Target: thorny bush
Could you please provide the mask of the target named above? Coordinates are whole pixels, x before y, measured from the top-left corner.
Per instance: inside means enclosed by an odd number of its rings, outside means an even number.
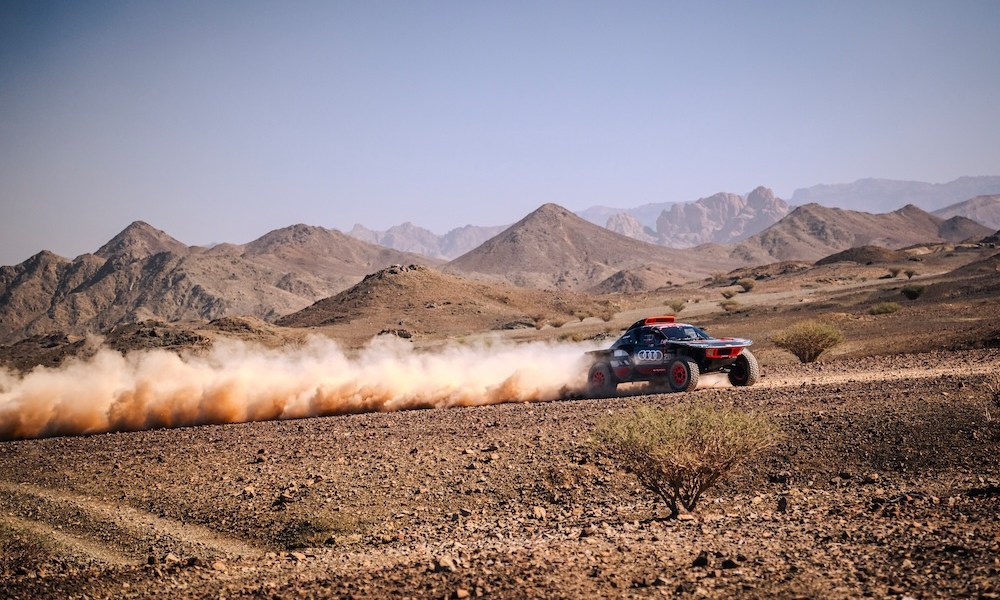
[[[600,450],[609,456],[623,468],[636,476],[640,483],[665,502],[670,511],[669,518],[677,517],[680,507],[692,512],[704,493],[722,480],[743,461],[775,444],[778,434],[777,429],[764,417],[731,409],[691,404],[681,404],[663,408],[644,406],[611,416],[600,422],[592,436]]]

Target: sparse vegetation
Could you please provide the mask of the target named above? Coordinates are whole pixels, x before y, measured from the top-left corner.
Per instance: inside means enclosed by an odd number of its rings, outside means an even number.
[[[902,308],[897,302],[884,302],[875,305],[869,308],[868,314],[873,315],[890,314],[898,311]]]
[[[737,281],[737,283],[742,289],[744,293],[750,292],[754,288],[756,284],[755,280],[748,278],[743,278]]]
[[[727,312],[734,312],[739,309],[741,305],[738,301],[729,299],[730,300],[725,300],[719,303],[720,308]]]
[[[892,277],[892,278],[896,278],[902,270],[900,267],[892,267],[888,269],[890,273]]]
[[[915,300],[921,296],[925,289],[925,285],[913,284],[909,284],[904,286],[900,290],[903,296],[910,300]]]
[[[594,438],[600,449],[626,470],[634,474],[642,485],[662,500],[670,511],[668,518],[677,517],[681,507],[692,512],[704,493],[722,480],[740,463],[774,444],[777,438],[777,429],[763,417],[731,409],[693,404],[680,404],[664,408],[644,406],[608,418],[599,424],[594,433]]]
[[[904,272],[905,276],[906,274],[907,279],[912,279],[917,273],[917,271],[913,269],[906,269]]]
[[[724,290],[720,292],[723,297],[728,300],[729,299],[733,298],[736,294],[737,293],[733,290]]]
[[[670,307],[674,314],[678,314],[683,311],[687,304],[686,300],[671,300],[666,302],[666,306]]]
[[[717,285],[722,285],[727,283],[732,279],[725,273],[721,272],[712,273],[710,280],[712,284]]]
[[[793,354],[803,363],[815,362],[822,354],[842,341],[843,335],[839,329],[830,324],[815,320],[805,320],[794,324],[778,332],[772,336],[771,340],[776,346]]]

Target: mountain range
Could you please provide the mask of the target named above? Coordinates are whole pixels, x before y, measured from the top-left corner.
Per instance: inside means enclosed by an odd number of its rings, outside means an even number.
[[[43,251],[17,265],[0,267],[0,342],[53,331],[76,333],[103,331],[118,324],[154,318],[164,320],[205,320],[236,314],[271,319],[304,308],[319,299],[339,292],[373,271],[396,263],[440,264],[439,260],[365,243],[340,232],[306,225],[297,225],[275,230],[246,245],[222,244],[210,248],[186,246],[164,232],[142,222],[134,222],[97,251],[71,260]]]
[[[955,216],[946,220],[931,214],[911,204],[892,212],[877,214],[828,207],[816,204],[808,204],[796,208],[776,224],[738,244],[729,254],[733,258],[753,265],[788,260],[814,261],[831,254],[854,247],[875,246],[894,248],[933,242],[957,242],[972,238],[983,238],[994,231],[965,217]]]
[[[721,192],[690,202],[669,202],[645,204],[634,208],[590,207],[576,213],[586,220],[636,240],[674,248],[687,248],[707,243],[728,244],[738,243],[768,228],[789,213],[794,206],[813,203],[829,207],[880,213],[892,211],[909,203],[942,217],[965,216],[991,227],[1000,228],[1000,210],[989,199],[1000,192],[1000,177],[963,177],[944,184],[878,179],[863,179],[850,184],[820,185],[795,190],[790,202],[779,198],[768,187],[760,186],[745,195]],[[349,233],[359,239],[397,249],[449,260],[471,250],[505,228],[466,226],[439,236],[410,222],[382,231],[373,231],[357,224]],[[978,209],[965,203],[976,195],[985,198],[984,207]]]
[[[468,225],[454,229],[440,236],[422,227],[407,222],[384,231],[374,231],[358,223],[347,233],[353,237],[371,243],[407,252],[413,252],[431,257],[449,260],[457,257],[475,248],[487,240],[504,230],[507,226],[480,226]]]
[[[710,243],[687,249],[670,248],[638,240],[594,224],[557,205],[547,203],[451,262],[368,243],[339,231],[301,224],[277,229],[247,244],[220,244],[210,248],[186,245],[144,222],[134,222],[94,252],[68,260],[45,250],[17,265],[0,267],[0,344],[36,334],[101,332],[120,324],[146,320],[208,320],[231,315],[247,315],[273,321],[348,289],[367,275],[395,264],[433,267],[474,287],[470,279],[561,292],[613,293],[652,290],[740,267],[786,260],[814,260],[855,246],[882,246],[888,248],[982,238],[996,231],[961,215],[974,213],[993,219],[1000,208],[1000,196],[979,196],[944,208],[939,217],[911,204],[889,213],[875,214],[810,204],[796,207],[774,224],[734,244]],[[746,197],[718,197],[699,206],[729,213],[737,224],[728,229],[745,235],[755,218],[745,209],[781,206],[764,187]],[[691,215],[682,209],[671,225],[691,227],[703,213],[697,207]]]

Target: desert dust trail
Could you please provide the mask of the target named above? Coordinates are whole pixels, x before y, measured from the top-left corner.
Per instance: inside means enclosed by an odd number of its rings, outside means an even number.
[[[366,412],[481,405],[517,401],[554,400],[584,380],[583,345],[574,344],[483,344],[453,347],[432,352],[415,352],[407,343],[392,339],[378,339],[354,356],[347,356],[335,342],[317,337],[300,346],[270,349],[235,341],[220,342],[204,355],[156,350],[131,352],[125,356],[104,348],[88,359],[71,361],[58,368],[39,367],[24,376],[0,370],[0,440],[4,440],[295,418]]]

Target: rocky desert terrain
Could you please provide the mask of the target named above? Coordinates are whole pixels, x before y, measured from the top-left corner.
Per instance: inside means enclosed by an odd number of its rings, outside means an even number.
[[[12,598],[276,598],[319,597],[372,598],[699,597],[876,598],[1000,597],[1000,411],[993,391],[1000,362],[1000,256],[992,246],[932,244],[902,252],[862,248],[819,264],[793,262],[750,268],[642,293],[596,296],[574,316],[566,306],[584,298],[567,293],[548,305],[528,290],[506,302],[524,313],[524,327],[496,327],[515,318],[484,301],[453,312],[449,305],[510,291],[496,283],[463,297],[457,278],[426,267],[390,267],[337,297],[316,305],[282,326],[251,318],[224,318],[209,322],[141,322],[109,330],[103,344],[154,375],[129,398],[144,398],[152,411],[159,379],[172,379],[176,364],[142,362],[138,357],[151,349],[200,357],[233,339],[278,353],[302,348],[308,334],[343,340],[347,364],[360,369],[392,345],[366,350],[364,339],[376,336],[410,348],[426,371],[407,371],[407,381],[442,377],[431,358],[442,355],[453,372],[490,373],[492,359],[518,348],[546,349],[529,357],[543,374],[588,347],[606,344],[632,321],[681,300],[680,316],[717,334],[753,337],[765,377],[752,388],[731,388],[718,377],[704,377],[698,391],[657,395],[640,386],[623,387],[615,398],[585,399],[572,387],[521,395],[517,386],[488,398],[434,402],[418,395],[410,405],[377,398],[380,371],[364,370],[367,384],[349,392],[357,403],[313,417],[229,423],[224,415],[145,430],[126,418],[119,432],[0,441],[0,596]],[[664,508],[595,445],[590,434],[603,417],[642,404],[666,406],[684,401],[734,407],[768,416],[782,433],[776,446],[751,460],[707,495],[696,511],[668,520]],[[62,390],[87,385],[87,372],[102,368],[95,338],[36,336],[3,348],[0,358],[8,368],[0,392],[9,394],[49,374],[72,373]],[[844,330],[846,340],[816,363],[802,366],[767,340],[779,328],[804,318],[823,318]],[[472,365],[442,352],[465,346],[476,348]],[[869,307],[892,300],[901,306],[891,314],[870,314]],[[921,296],[909,301],[900,293],[904,285],[922,285]],[[249,380],[273,384],[263,364]],[[737,280],[754,280],[750,292],[738,292]],[[214,395],[215,401],[238,402],[242,395]],[[304,382],[313,373],[304,367],[293,373]],[[723,291],[738,301],[723,308]]]

